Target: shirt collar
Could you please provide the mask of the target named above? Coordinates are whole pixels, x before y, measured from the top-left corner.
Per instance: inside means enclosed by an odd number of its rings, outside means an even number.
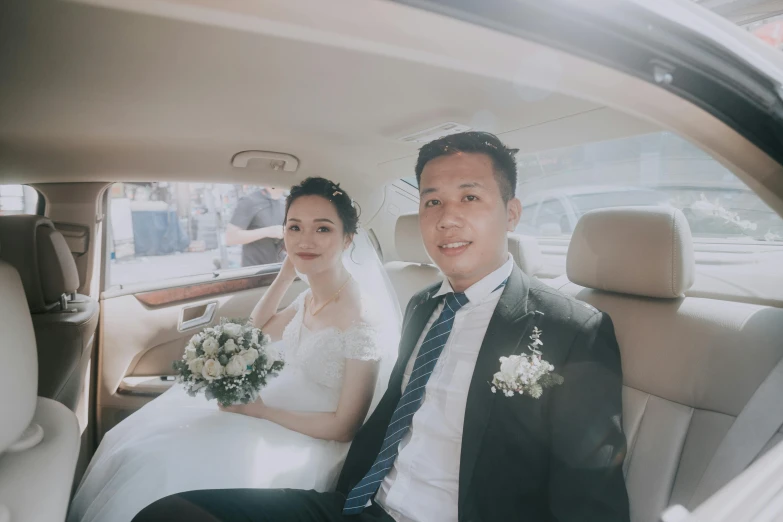
[[[509,277],[512,271],[514,262],[512,257],[509,253],[507,261],[502,266],[468,288],[464,292],[470,303],[476,304],[479,303],[492,294],[495,289]],[[433,297],[438,297],[453,292],[449,279],[445,277],[439,290]]]

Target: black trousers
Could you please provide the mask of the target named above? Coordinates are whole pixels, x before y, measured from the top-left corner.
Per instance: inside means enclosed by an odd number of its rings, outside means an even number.
[[[279,521],[314,522],[395,522],[380,506],[373,504],[357,515],[345,516],[341,513],[346,498],[340,493],[321,493],[314,491],[283,489],[221,489],[191,491],[168,496],[149,505],[133,518],[133,522],[256,522]]]

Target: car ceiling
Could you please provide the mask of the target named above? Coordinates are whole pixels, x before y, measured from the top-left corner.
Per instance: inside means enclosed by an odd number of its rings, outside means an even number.
[[[208,24],[183,15],[181,10],[147,13],[105,8],[106,3],[127,7],[123,2],[80,3],[32,0],[14,3],[0,23],[0,68],[5,74],[0,86],[0,179],[30,182],[117,180],[253,180],[279,179],[268,173],[247,172],[230,167],[230,158],[238,151],[256,149],[294,154],[301,162],[296,179],[312,174],[359,180],[374,172],[385,180],[406,171],[419,145],[399,141],[402,136],[450,121],[502,134],[530,129],[533,135],[542,123],[574,118],[583,136],[571,136],[576,142],[597,135],[595,126],[610,127],[615,135],[652,131],[655,126],[593,103],[553,92],[540,92],[503,79],[495,79],[445,66],[437,67],[385,53],[383,48],[357,51],[338,41],[329,44],[284,36],[267,27]],[[402,160],[406,170],[377,168]],[[284,16],[270,8],[264,17]],[[300,17],[302,26],[318,22]],[[249,2],[234,2],[234,7],[248,6]],[[415,44],[415,27],[410,28],[411,40]],[[180,2],[157,2],[169,7]]]

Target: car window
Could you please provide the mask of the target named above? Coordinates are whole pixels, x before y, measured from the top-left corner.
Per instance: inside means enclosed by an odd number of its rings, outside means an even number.
[[[626,206],[634,206],[665,205],[669,199],[668,195],[662,192],[654,190],[638,190],[634,189],[622,190],[616,190],[608,189],[604,193],[576,195],[571,200],[578,217],[592,210],[603,208]]]
[[[411,176],[400,179],[404,182],[417,189],[418,189],[418,182],[416,176]]]
[[[685,214],[695,238],[701,241],[718,241],[783,244],[783,220],[764,203],[733,174],[710,156],[680,137],[667,131],[641,135],[518,156],[518,181],[517,194],[523,204],[523,219],[516,231],[541,237],[556,237],[573,232],[574,220],[590,210],[620,206],[655,205],[676,207]],[[553,200],[549,209],[543,203],[534,223],[525,220],[525,213],[530,211],[530,201]]]
[[[540,235],[558,236],[562,234],[567,234],[571,232],[571,228],[565,206],[558,199],[551,199],[541,202],[539,210],[535,222],[535,226]]]
[[[39,198],[39,193],[31,187],[24,185],[0,185],[0,215],[27,214],[33,215],[37,214]]]
[[[285,253],[279,233],[259,239],[255,231],[267,227],[276,227],[282,233],[286,192],[268,187],[224,184],[158,182],[154,183],[116,183],[111,187],[109,203],[110,217],[110,240],[107,245],[109,261],[109,286],[113,287],[167,280],[250,266],[260,266],[279,263],[284,259]]]

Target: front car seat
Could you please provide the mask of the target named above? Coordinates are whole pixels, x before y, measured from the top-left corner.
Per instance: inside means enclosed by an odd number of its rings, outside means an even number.
[[[38,371],[33,324],[27,307],[22,283],[16,270],[7,263],[0,261],[0,330],[3,334],[0,338],[0,452],[0,519],[15,522],[59,522],[65,520],[79,449],[79,427],[75,414],[62,405],[50,399],[36,397]]]
[[[4,260],[16,269],[20,275],[32,317],[38,354],[38,395],[56,400],[75,411],[82,395],[87,367],[90,359],[98,320],[98,303],[89,297],[76,294],[79,286],[79,278],[76,265],[64,238],[49,219],[39,216],[20,215],[0,217],[0,244],[6,245],[0,252],[0,260]]]

